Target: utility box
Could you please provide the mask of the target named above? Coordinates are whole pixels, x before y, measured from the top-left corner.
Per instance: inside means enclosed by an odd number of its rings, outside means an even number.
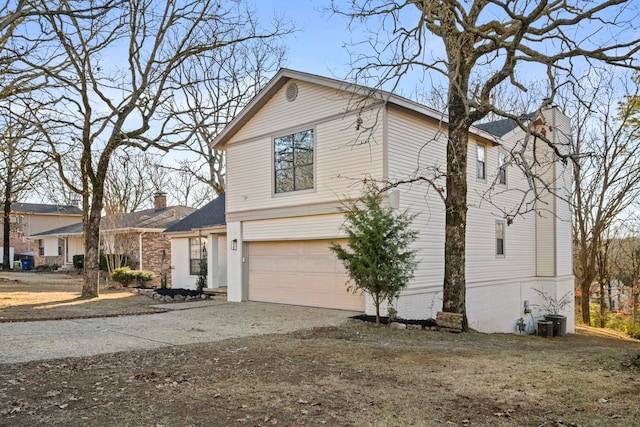
[[[553,322],[548,320],[539,320],[537,323],[537,335],[543,337],[548,338],[552,338],[553,336]]]
[[[566,336],[567,319],[566,316],[558,314],[550,314],[545,316],[545,320],[553,322],[553,336],[555,337],[557,336],[562,337]]]

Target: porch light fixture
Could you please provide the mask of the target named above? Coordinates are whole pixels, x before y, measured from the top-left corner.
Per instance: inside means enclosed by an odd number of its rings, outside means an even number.
[[[231,249],[233,250],[237,250],[237,245],[238,241],[237,239],[233,239],[231,243],[232,243],[231,245]]]

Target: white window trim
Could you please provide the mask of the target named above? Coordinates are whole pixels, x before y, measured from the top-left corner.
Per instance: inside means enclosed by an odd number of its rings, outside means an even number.
[[[509,176],[508,178],[507,159],[507,154],[503,151],[499,151],[498,154],[498,172],[497,170],[498,175],[497,184],[506,187],[508,186]],[[500,182],[500,174],[501,170],[504,170],[504,183]],[[505,161],[501,163],[501,158]]]
[[[506,258],[506,225],[504,220],[496,220],[494,243],[495,248],[494,251],[496,258]],[[498,224],[502,224],[502,254],[498,254]]]
[[[271,160],[271,190],[272,198],[285,197],[309,193],[315,193],[317,188],[317,130],[315,126],[310,127],[298,128],[295,129],[279,132],[277,136],[271,137],[271,148],[270,152]],[[276,192],[275,155],[275,140],[283,136],[292,135],[301,132],[307,131],[312,129],[313,133],[313,186],[308,189],[297,190],[281,192]]]
[[[487,172],[487,148],[485,144],[476,144],[476,154],[475,171],[476,179],[479,181],[486,182]],[[484,155],[483,166],[483,177],[480,177],[478,173],[478,166],[480,162],[479,158],[480,158],[479,154],[481,149],[482,149]]]

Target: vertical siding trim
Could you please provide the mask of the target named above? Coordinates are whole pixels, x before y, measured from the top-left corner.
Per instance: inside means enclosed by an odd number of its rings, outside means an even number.
[[[553,221],[553,256],[554,260],[553,265],[553,276],[558,277],[558,234],[557,225],[558,221],[557,200],[559,196],[556,194],[552,197],[553,207],[553,212],[554,216]],[[552,111],[552,126],[554,130],[554,143],[559,144],[558,131],[556,120],[557,109],[555,107]],[[552,182],[557,186],[557,171],[558,165],[557,160],[557,156],[553,153],[554,160]],[[561,191],[557,187],[556,192]]]
[[[382,177],[384,181],[389,181],[389,125],[388,104],[385,103],[383,107],[383,130],[382,135],[383,139],[382,160]]]

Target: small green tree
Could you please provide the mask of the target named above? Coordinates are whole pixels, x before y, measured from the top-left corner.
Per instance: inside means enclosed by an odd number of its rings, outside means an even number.
[[[345,220],[343,227],[347,235],[347,249],[335,242],[330,242],[330,249],[344,265],[350,277],[348,288],[349,292],[365,291],[372,296],[376,309],[376,323],[380,324],[380,304],[387,299],[390,304],[412,277],[416,266],[415,255],[416,251],[409,247],[417,239],[417,231],[409,228],[415,216],[405,212],[397,213],[390,207],[382,207],[382,197],[376,187],[369,187],[358,201],[343,209]]]

